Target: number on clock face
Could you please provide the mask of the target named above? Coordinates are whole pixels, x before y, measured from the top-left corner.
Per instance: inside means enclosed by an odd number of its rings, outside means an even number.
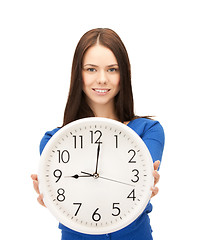
[[[94,144],[102,143],[100,140],[102,136],[102,132],[100,130],[92,131],[93,130],[90,131],[91,137],[91,143],[96,143]]]
[[[136,213],[136,209],[145,201],[145,194],[148,199],[148,183],[151,178],[150,169],[146,163],[147,159],[138,142],[133,138],[132,133],[127,131],[112,124],[100,123],[94,123],[91,121],[79,125],[75,125],[71,128],[61,132],[56,139],[49,145],[49,149],[45,153],[47,162],[44,163],[45,179],[44,194],[49,207],[55,209],[53,212],[58,214],[58,220],[69,227],[82,232],[87,233],[91,232],[97,234],[105,233],[120,228],[125,222],[130,223]],[[146,205],[144,202],[141,212]]]

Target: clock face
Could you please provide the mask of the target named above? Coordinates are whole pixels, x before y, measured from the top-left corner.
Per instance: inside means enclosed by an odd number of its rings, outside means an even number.
[[[103,234],[116,231],[126,226],[136,219],[144,210],[151,196],[151,188],[153,185],[153,163],[149,152],[146,146],[138,135],[126,125],[110,119],[95,117],[97,118],[87,118],[75,121],[60,129],[49,141],[43,151],[41,158],[39,170],[39,185],[41,193],[43,193],[45,205],[62,224],[76,231],[89,234]]]

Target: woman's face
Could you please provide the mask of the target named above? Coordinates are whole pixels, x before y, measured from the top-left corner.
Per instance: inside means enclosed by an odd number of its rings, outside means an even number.
[[[120,75],[118,63],[115,56],[111,50],[101,45],[96,45],[89,48],[86,52],[83,59],[82,73],[83,85],[83,90],[87,98],[88,105],[95,107],[101,104],[103,105],[112,104],[114,103],[114,97],[116,96],[120,89],[119,85],[120,81]]]

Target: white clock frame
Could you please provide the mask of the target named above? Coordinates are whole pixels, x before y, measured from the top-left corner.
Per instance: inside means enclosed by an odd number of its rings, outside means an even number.
[[[44,197],[44,203],[53,215],[64,225],[76,231],[87,234],[104,234],[117,231],[125,227],[131,223],[142,213],[149,201],[152,193],[151,188],[154,184],[153,171],[153,162],[148,149],[140,137],[129,127],[124,124],[114,120],[104,118],[94,117],[92,118],[86,118],[75,121],[65,126],[53,135],[45,147],[42,153],[40,162],[38,175],[40,191]],[[95,175],[95,168],[98,167],[98,171]],[[97,158],[99,158],[99,163],[97,164]],[[100,149],[98,153],[98,145]],[[103,133],[101,134],[97,130]]]

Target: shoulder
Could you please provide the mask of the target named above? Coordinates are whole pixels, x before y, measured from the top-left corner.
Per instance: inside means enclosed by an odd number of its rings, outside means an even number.
[[[138,119],[131,120],[128,124],[128,125],[130,128],[135,129],[142,133],[143,133],[148,130],[152,128],[159,129],[159,130],[163,130],[163,128],[159,122],[159,121],[154,120],[145,118],[136,118]]]
[[[40,154],[41,154],[45,146],[50,139],[60,128],[56,128],[50,131],[47,131],[42,138],[40,142]]]

